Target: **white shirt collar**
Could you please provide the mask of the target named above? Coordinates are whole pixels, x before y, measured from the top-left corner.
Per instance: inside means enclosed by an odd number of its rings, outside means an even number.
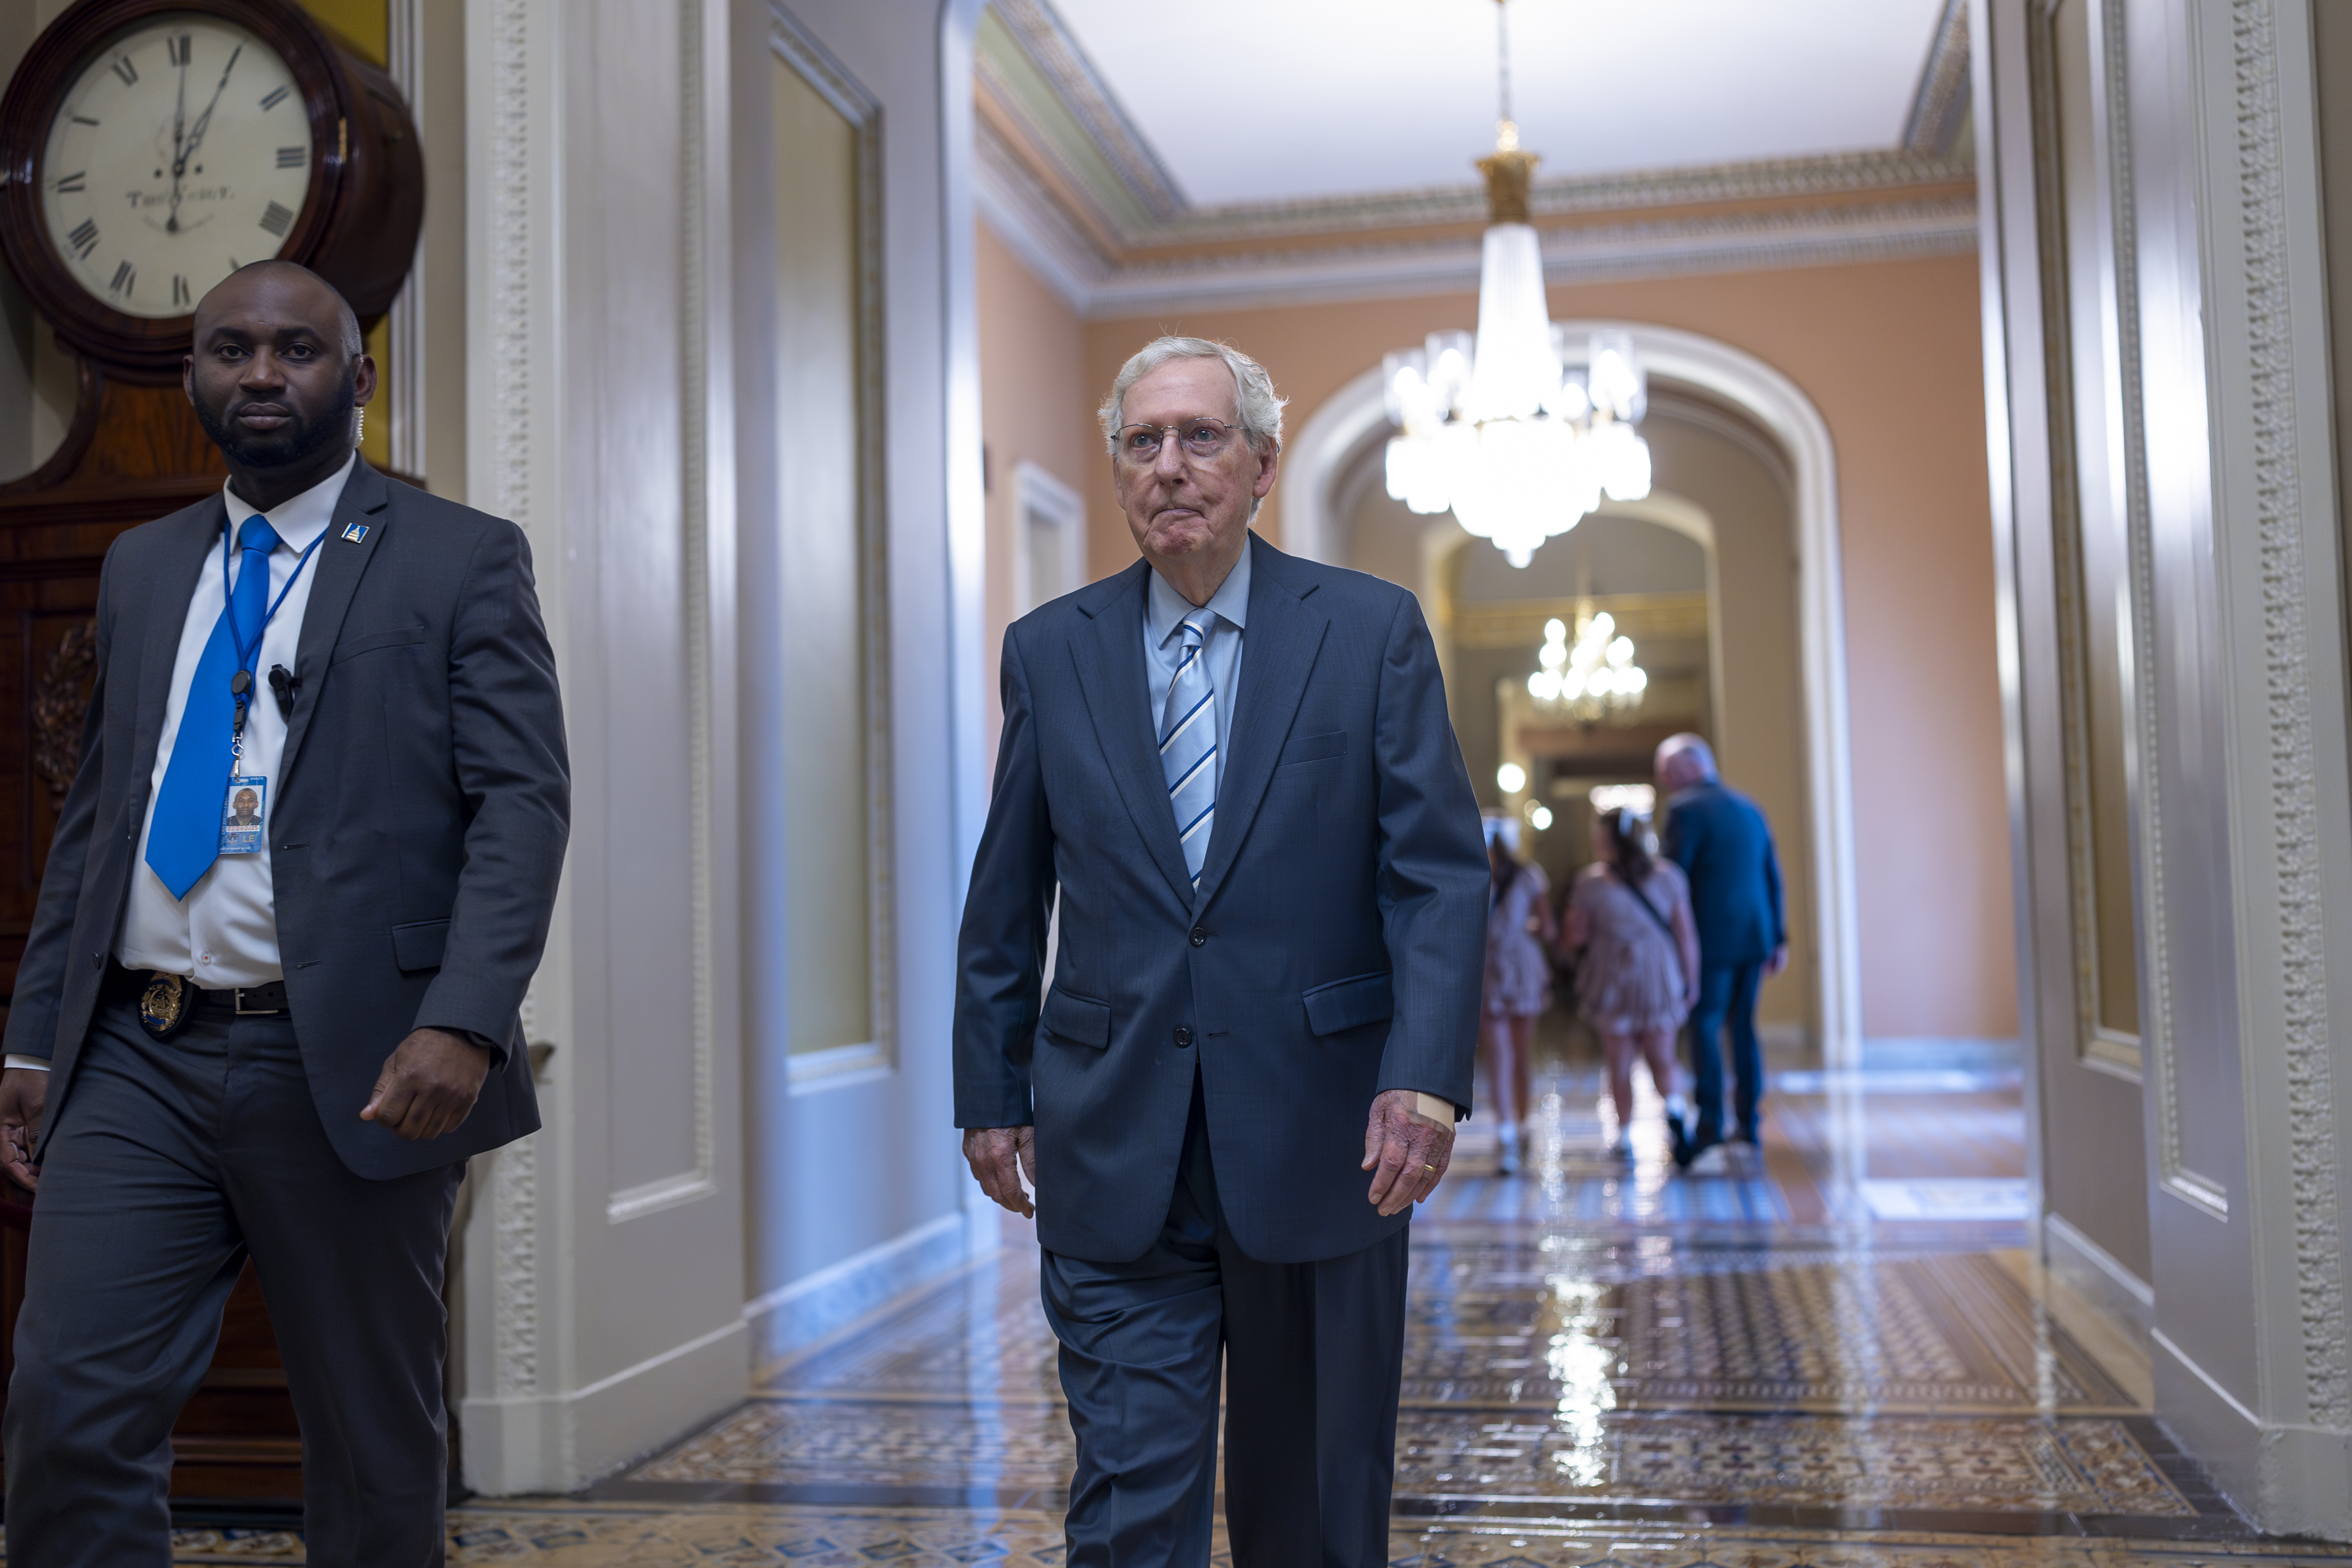
[[[1255,541],[1254,534],[1245,538],[1244,548],[1227,577],[1202,610],[1219,616],[1239,630],[1244,626]],[[1149,627],[1155,647],[1163,642],[1195,607],[1155,570],[1150,571],[1147,609]]]
[[[262,514],[278,536],[281,546],[299,552],[306,549],[330,524],[342,492],[357,463],[357,451],[332,476]],[[232,480],[223,485],[231,537],[258,510],[238,498]]]

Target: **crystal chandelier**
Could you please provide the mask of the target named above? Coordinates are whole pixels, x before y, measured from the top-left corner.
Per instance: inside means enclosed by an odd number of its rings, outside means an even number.
[[[1491,540],[1517,567],[1526,567],[1545,540],[1571,529],[1606,496],[1616,500],[1642,500],[1651,489],[1650,451],[1634,428],[1646,410],[1646,384],[1627,332],[1592,333],[1583,371],[1569,368],[1565,334],[1548,319],[1538,239],[1529,219],[1528,191],[1538,156],[1519,150],[1510,110],[1507,26],[1499,35],[1501,108],[1496,151],[1476,163],[1486,180],[1491,221],[1484,237],[1477,331],[1433,331],[1422,349],[1388,353],[1383,367],[1388,415],[1402,432],[1386,446],[1387,492],[1419,514],[1452,510],[1467,532]]]
[[[1544,643],[1538,656],[1540,668],[1528,678],[1528,689],[1538,710],[1585,723],[1629,721],[1641,709],[1648,681],[1646,672],[1635,663],[1636,648],[1630,637],[1616,634],[1614,618],[1606,612],[1592,613],[1588,604],[1579,607],[1575,644],[1570,647],[1566,625],[1556,617],[1546,622]]]

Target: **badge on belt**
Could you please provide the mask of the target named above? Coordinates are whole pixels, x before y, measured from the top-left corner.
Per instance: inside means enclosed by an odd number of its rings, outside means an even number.
[[[171,1039],[184,1027],[191,1013],[191,983],[182,976],[160,972],[152,973],[140,995],[139,1016],[142,1027],[152,1037],[160,1041]]]

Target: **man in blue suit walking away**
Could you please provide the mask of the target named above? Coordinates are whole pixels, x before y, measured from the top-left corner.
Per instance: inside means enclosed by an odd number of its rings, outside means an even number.
[[[973,1174],[994,1201],[1036,1219],[1045,1310],[1056,1336],[1076,1456],[1066,1528],[1068,1568],[1202,1568],[1210,1561],[1221,1382],[1228,1406],[1225,1505],[1235,1568],[1361,1568],[1386,1563],[1411,1209],[1439,1183],[1470,1099],[1489,879],[1478,808],[1451,727],[1433,645],[1412,595],[1386,582],[1283,555],[1249,531],[1280,461],[1280,403],[1263,367],[1230,346],[1162,337],[1126,363],[1100,415],[1120,504],[1144,559],[1021,619],[1003,641],[1002,733],[995,785],[962,922],[954,1031],[955,1114]],[[1059,939],[1050,990],[1039,995],[1057,895]]]
[[[1736,1139],[1752,1159],[1756,1149],[1763,1070],[1754,1016],[1761,978],[1783,970],[1789,958],[1782,884],[1769,826],[1755,804],[1722,784],[1709,744],[1697,734],[1684,732],[1667,738],[1655,752],[1654,771],[1664,810],[1664,849],[1688,877],[1701,952],[1700,994],[1689,1018],[1698,1111],[1695,1131],[1671,1117],[1675,1161],[1685,1170],[1724,1140],[1722,1036],[1728,1026],[1736,1080]]]

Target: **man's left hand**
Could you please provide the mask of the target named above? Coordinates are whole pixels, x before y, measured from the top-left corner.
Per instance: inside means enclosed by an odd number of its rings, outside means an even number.
[[[458,1035],[436,1028],[419,1028],[404,1038],[386,1059],[361,1119],[381,1124],[405,1140],[429,1140],[457,1130],[472,1110],[490,1068],[490,1052]]]
[[[1764,966],[1764,973],[1769,976],[1775,976],[1783,972],[1789,961],[1790,950],[1787,943],[1783,942],[1778,946]]]
[[[1372,1104],[1366,1131],[1364,1159],[1360,1168],[1374,1173],[1368,1197],[1384,1218],[1428,1197],[1448,1169],[1454,1139],[1454,1127],[1423,1115],[1415,1109],[1418,1095],[1412,1090],[1393,1089],[1381,1094]]]

